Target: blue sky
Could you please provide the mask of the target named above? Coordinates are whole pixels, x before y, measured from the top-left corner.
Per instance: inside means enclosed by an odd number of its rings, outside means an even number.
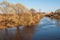
[[[28,8],[33,8],[37,10],[41,9],[41,11],[46,12],[55,11],[55,10],[60,8],[60,0],[8,0],[9,2],[14,3],[20,2],[20,3],[24,5]],[[2,0],[0,0],[0,1],[1,1]]]

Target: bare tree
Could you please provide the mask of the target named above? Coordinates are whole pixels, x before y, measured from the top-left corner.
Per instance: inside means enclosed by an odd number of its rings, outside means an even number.
[[[31,7],[30,11],[32,14],[36,13],[36,10],[32,8]]]

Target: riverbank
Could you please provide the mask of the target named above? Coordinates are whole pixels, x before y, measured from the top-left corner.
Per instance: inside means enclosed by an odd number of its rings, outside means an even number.
[[[60,13],[56,12],[58,13],[55,12],[54,13],[50,13],[45,15],[45,17],[48,17],[52,19],[60,20]]]
[[[0,14],[0,29],[9,28],[21,26],[26,26],[37,25],[41,19],[42,19],[43,15],[39,13],[33,14],[29,13],[25,13],[23,14]]]

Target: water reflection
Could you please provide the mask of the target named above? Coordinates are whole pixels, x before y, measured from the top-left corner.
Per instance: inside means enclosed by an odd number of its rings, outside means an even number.
[[[36,28],[33,36],[32,40],[60,40],[60,27],[56,24],[58,23],[57,20],[44,17]]]
[[[52,20],[56,21],[56,24],[59,28],[60,26],[60,19],[50,18]]]
[[[34,26],[27,27],[29,26],[26,27],[22,26],[14,28],[10,28],[2,30],[0,30],[0,40],[60,40],[60,28],[58,24],[57,26],[58,22],[60,23],[58,20],[48,18],[44,17],[40,22],[38,25]]]
[[[60,20],[57,20],[57,23],[56,23],[59,28],[60,26]]]
[[[36,26],[33,26],[29,27],[22,27],[24,28],[20,27],[14,28],[9,28],[4,30],[0,30],[0,40],[32,40],[32,35],[34,31],[34,27]],[[22,28],[22,29],[21,30],[21,28]]]

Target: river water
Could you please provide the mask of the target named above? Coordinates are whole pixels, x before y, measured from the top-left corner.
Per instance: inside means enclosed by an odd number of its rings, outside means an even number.
[[[58,20],[56,20],[44,17],[36,28],[35,31],[35,33],[33,35],[33,40],[60,40],[60,28],[58,24]]]
[[[35,26],[27,27],[23,27],[23,26],[19,28],[9,28],[6,30],[0,30],[0,40],[60,40],[60,28],[58,24],[59,21],[55,20],[56,19],[52,19],[45,17],[43,18],[42,18],[39,24]]]

